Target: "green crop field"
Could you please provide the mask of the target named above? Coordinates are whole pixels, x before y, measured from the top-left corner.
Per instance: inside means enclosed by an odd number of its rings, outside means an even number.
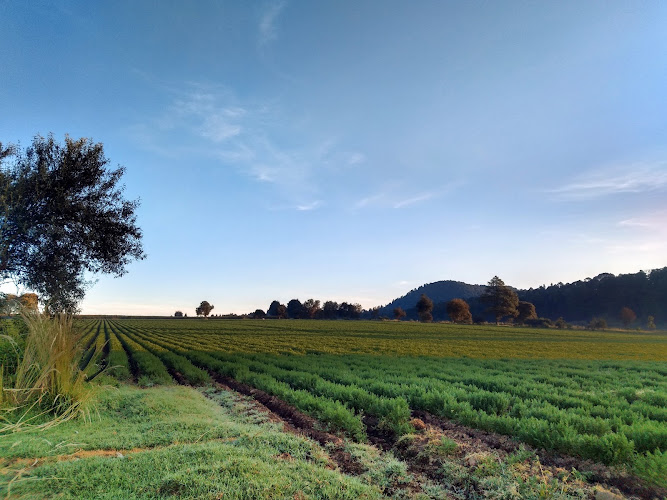
[[[370,464],[366,478],[375,494],[408,490],[405,464],[398,466],[390,456],[372,459],[362,447],[382,433],[399,447],[411,442],[418,433],[416,415],[511,437],[536,449],[545,449],[581,460],[590,460],[642,479],[650,487],[667,488],[667,335],[663,332],[589,331],[367,321],[148,319],[79,320],[82,350],[80,365],[93,380],[99,375],[105,385],[114,376],[124,398],[129,384],[155,388],[145,392],[146,401],[162,398],[178,384],[194,386],[214,400],[223,396],[208,394],[214,380],[233,381],[268,393],[315,419],[327,431],[344,437],[348,451]],[[106,391],[102,402],[114,409],[109,413],[102,407],[102,424],[91,423],[92,433],[77,423],[38,437],[0,440],[0,456],[31,457],[53,454],[68,439],[78,440],[79,431],[89,435],[71,445],[83,450],[113,449],[149,446],[135,457],[138,465],[151,454],[170,456],[172,447],[184,446],[196,456],[213,451],[219,430],[214,424],[206,431],[205,417],[189,411],[184,432],[192,426],[192,437],[178,438],[172,419],[180,419],[177,409],[161,404],[134,407],[127,433],[115,414],[127,405]],[[487,457],[484,467],[468,467],[472,451],[461,454],[458,462],[439,462],[434,493],[423,498],[440,498],[442,484],[452,498],[467,498],[473,483],[478,491],[503,491],[512,487],[523,497],[586,498],[574,469],[558,480],[545,477],[538,458],[528,467],[521,454]],[[104,458],[90,456],[91,465],[47,465],[34,469],[34,477],[98,474]],[[153,492],[171,491],[161,476],[148,476],[133,498],[152,498]],[[68,490],[49,482],[54,494],[67,490],[66,497],[96,498],[96,492],[72,480]],[[439,437],[425,448],[429,461],[462,445]],[[198,487],[177,483],[184,496],[196,497],[209,486],[203,476]],[[352,488],[333,476],[325,488]],[[113,478],[121,495],[130,491],[122,480]],[[149,433],[128,435],[134,424]],[[263,435],[267,430],[247,428],[249,435]],[[178,473],[186,476],[191,469],[185,461]],[[270,468],[263,472],[267,482],[274,473]],[[163,452],[155,448],[155,442],[169,446]],[[283,497],[298,496],[301,486]],[[254,493],[238,493],[238,497],[253,498]],[[373,470],[378,467],[385,471],[378,476]],[[118,474],[128,473],[119,465]]]
[[[123,348],[125,355],[113,369],[123,374],[130,373],[143,385],[170,383],[172,373],[183,383],[203,384],[211,374],[230,377],[276,396],[324,423],[330,431],[342,432],[357,441],[366,441],[365,415],[377,418],[380,427],[398,436],[411,432],[410,418],[413,411],[424,411],[468,426],[512,436],[531,445],[601,462],[632,467],[641,475],[663,481],[667,463],[667,336],[663,333],[536,329],[487,326],[350,321],[157,320],[127,319],[90,325],[89,345],[95,345],[95,336],[106,331],[114,348]]]

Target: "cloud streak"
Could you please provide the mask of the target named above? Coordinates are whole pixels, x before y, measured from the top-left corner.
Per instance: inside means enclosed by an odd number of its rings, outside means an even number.
[[[637,163],[611,169],[597,170],[581,176],[570,183],[551,191],[558,199],[575,200],[584,200],[593,199],[625,193],[639,193],[659,190],[667,188],[667,161],[650,163]]]
[[[277,39],[277,33],[276,22],[278,17],[284,8],[285,6],[285,2],[275,2],[267,7],[263,12],[261,16],[258,28],[259,32],[258,37],[258,43],[260,47],[264,47]]]

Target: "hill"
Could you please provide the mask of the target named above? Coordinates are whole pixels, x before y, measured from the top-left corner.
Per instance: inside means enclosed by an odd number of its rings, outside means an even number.
[[[667,267],[634,273],[615,275],[608,273],[566,284],[561,283],[524,290],[516,290],[520,300],[528,301],[534,304],[539,316],[554,320],[561,317],[570,322],[586,323],[594,317],[605,318],[610,325],[621,325],[620,312],[623,307],[631,308],[638,317],[630,326],[647,326],[648,316],[653,316],[657,326],[667,324]],[[454,298],[461,298],[467,301],[475,318],[480,320],[485,316],[484,307],[478,299],[485,289],[485,285],[473,285],[457,281],[446,280],[423,285],[392,301],[381,309],[381,314],[393,318],[393,308],[400,307],[406,311],[409,319],[417,319],[415,306],[421,295],[425,294],[433,300],[434,304],[433,316],[436,321],[448,319],[445,310],[445,303]]]
[[[473,285],[462,282],[449,280],[444,280],[423,285],[394,300],[385,306],[381,308],[381,314],[389,316],[393,316],[393,309],[397,307],[401,307],[407,312],[414,309],[417,302],[422,294],[426,294],[436,304],[449,301],[455,298],[461,298],[466,300],[478,297],[483,293],[486,285]]]

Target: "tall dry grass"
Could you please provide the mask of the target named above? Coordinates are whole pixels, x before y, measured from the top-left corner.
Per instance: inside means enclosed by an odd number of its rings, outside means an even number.
[[[85,384],[85,374],[79,367],[78,363],[81,352],[80,336],[74,331],[72,317],[68,315],[61,315],[53,317],[33,312],[24,314],[23,318],[28,328],[22,358],[18,360],[16,372],[10,376],[0,373],[0,401],[3,411],[0,424],[0,434],[25,430],[29,428],[46,428],[78,416],[88,417],[89,413],[89,405],[92,395],[91,388]]]

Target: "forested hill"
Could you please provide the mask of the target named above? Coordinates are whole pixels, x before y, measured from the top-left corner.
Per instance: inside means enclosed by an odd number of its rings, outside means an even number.
[[[417,302],[422,294],[426,294],[435,304],[443,302],[447,302],[454,298],[458,298],[467,299],[480,296],[486,287],[483,285],[472,285],[457,281],[447,280],[423,285],[409,292],[405,295],[392,301],[381,309],[381,313],[393,317],[393,308],[400,307],[406,311],[414,309]]]
[[[603,317],[614,323],[619,322],[620,311],[624,306],[632,309],[637,316],[637,323],[643,325],[649,315],[655,317],[656,323],[667,324],[667,267],[646,272],[642,271],[632,274],[615,275],[606,273],[569,284],[559,284],[527,290],[518,290],[519,299],[534,303],[539,316],[555,319],[562,316],[566,321],[587,321],[596,316]]]
[[[654,316],[656,324],[661,327],[667,326],[667,267],[646,272],[642,271],[632,274],[622,274],[617,276],[608,273],[567,284],[560,283],[527,290],[516,290],[520,299],[535,304],[537,315],[554,320],[562,316],[567,322],[588,322],[594,317],[603,317],[611,324],[620,324],[620,310],[624,307],[630,308],[637,315],[636,326],[645,325],[648,316]],[[454,298],[461,298],[469,302],[472,315],[478,319],[484,315],[484,307],[478,299],[485,289],[485,285],[472,285],[455,281],[441,281],[433,283],[426,284],[393,301],[381,309],[381,314],[392,317],[394,307],[402,307],[408,314],[408,318],[416,318],[415,306],[421,295],[425,294],[433,300],[434,304],[433,316],[435,321],[447,319],[444,303]]]

